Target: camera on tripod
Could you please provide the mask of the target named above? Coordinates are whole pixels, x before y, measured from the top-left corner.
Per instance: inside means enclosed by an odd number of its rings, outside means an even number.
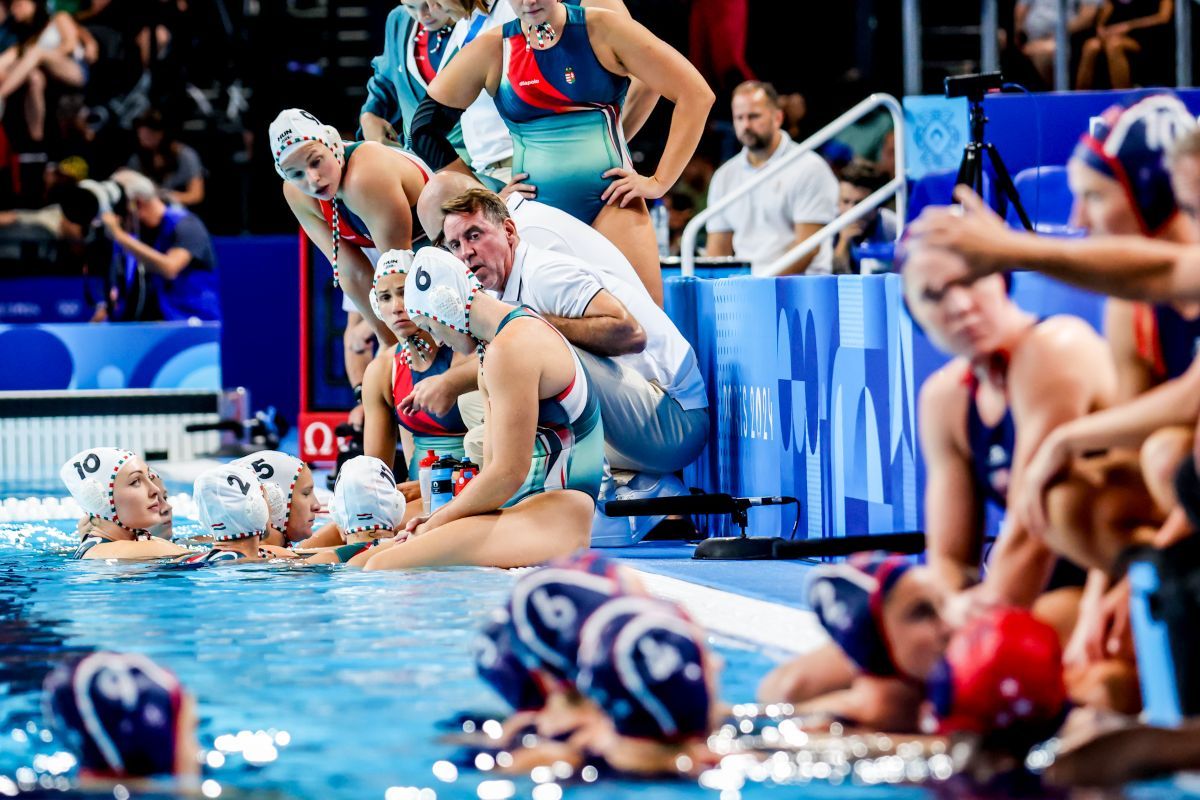
[[[985,73],[946,77],[944,81],[945,97],[950,98],[965,97],[973,101],[982,101],[984,95],[1001,90],[1003,81],[1001,72]]]
[[[1022,204],[1009,172],[995,146],[985,140],[985,127],[988,120],[984,108],[984,95],[1002,89],[1003,79],[1000,71],[945,78],[944,83],[946,98],[966,97],[968,104],[969,142],[965,147],[955,183],[971,187],[978,196],[984,197],[984,156],[990,162],[998,188],[1000,206],[996,209],[1003,218],[1005,210],[1004,203],[1011,203],[1025,230],[1033,230],[1033,226]]]

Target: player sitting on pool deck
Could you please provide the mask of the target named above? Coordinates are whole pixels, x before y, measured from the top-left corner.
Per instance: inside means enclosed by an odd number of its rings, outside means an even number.
[[[183,564],[197,565],[243,561],[267,560],[275,558],[294,558],[295,554],[283,548],[261,544],[269,521],[270,511],[265,491],[250,468],[233,464],[227,464],[207,470],[198,477],[194,486],[194,496],[203,528],[213,537],[213,546],[211,550],[186,556],[178,561]]]
[[[366,565],[368,570],[456,564],[507,567],[528,566],[587,546],[603,470],[603,427],[592,385],[574,350],[555,328],[526,307],[514,307],[487,295],[476,278],[460,260],[438,248],[425,248],[416,255],[405,290],[408,315],[417,325],[461,353],[480,352],[479,382],[489,420],[485,442],[485,467],[456,497],[429,516],[416,517],[407,524],[407,539],[375,554]]]
[[[109,447],[96,447],[74,454],[59,471],[61,479],[91,523],[81,530],[83,538],[71,557],[78,559],[136,559],[176,556],[189,551],[163,539],[151,536],[148,530],[163,522],[160,513],[162,498],[160,490],[150,477],[151,472],[142,459],[131,452]]]
[[[151,787],[136,779],[168,776],[186,781],[199,779],[200,767],[195,700],[182,687],[176,676],[142,655],[107,652],[97,652],[63,663],[46,676],[43,683],[43,705],[48,727],[56,732],[58,745],[72,750],[79,765],[81,784],[94,784],[100,781],[120,781],[122,785],[109,789],[108,795],[126,787],[138,794]],[[188,787],[185,783],[173,789],[169,794]]]
[[[535,228],[550,228],[536,203],[512,196],[507,203],[494,193],[476,187],[440,205],[446,249],[465,262],[486,289],[505,303],[527,305],[554,325],[574,345],[592,380],[605,423],[606,453],[612,468],[659,474],[675,472],[691,463],[706,443],[709,423],[707,395],[694,352],[670,319],[638,284],[630,282],[621,263],[611,259],[606,249],[593,248],[590,238],[576,237],[577,227],[599,236],[575,219],[558,229],[567,244],[548,251],[525,241],[517,220],[528,219]],[[432,222],[439,216],[431,210],[424,215]]]
[[[413,255],[411,251],[389,250],[377,263],[371,294],[372,308],[398,338],[398,344],[383,348],[367,368],[363,385],[364,428],[363,445],[365,454],[384,460],[394,457],[398,427],[408,469],[408,481],[418,481],[420,460],[427,451],[463,458],[467,427],[459,408],[455,380],[476,389],[478,362],[474,355],[460,355],[434,341],[431,335],[417,327],[408,316],[404,302],[405,286]]]
[[[373,554],[372,549],[382,540],[391,540],[401,528],[406,506],[404,496],[398,491],[390,468],[382,460],[369,456],[357,456],[343,463],[337,473],[332,510],[334,520],[344,540],[344,545],[322,549],[307,559],[307,563],[348,563],[361,567]]]
[[[280,451],[264,450],[240,458],[230,463],[251,469],[264,489],[270,509],[270,518],[262,543],[286,548],[308,540],[307,547],[317,547],[336,544],[340,541],[337,532],[313,531],[313,525],[320,510],[320,504],[316,497],[312,473],[301,459]]]

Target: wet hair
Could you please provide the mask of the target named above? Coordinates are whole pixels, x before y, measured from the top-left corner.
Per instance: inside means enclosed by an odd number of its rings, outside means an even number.
[[[442,204],[441,211],[446,215],[456,214],[469,215],[482,211],[488,221],[497,226],[503,226],[506,220],[512,219],[507,207],[503,200],[495,193],[483,188],[472,188]]]
[[[840,180],[862,189],[873,192],[878,190],[888,183],[891,177],[874,163],[863,159],[855,158],[846,165],[840,174]]]
[[[774,109],[781,109],[779,94],[773,85],[769,82],[754,80],[748,80],[738,85],[733,92],[733,97],[742,94],[752,94],[757,91],[762,91],[768,102]]]

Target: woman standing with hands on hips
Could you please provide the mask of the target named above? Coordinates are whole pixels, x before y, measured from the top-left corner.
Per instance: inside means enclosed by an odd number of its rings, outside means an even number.
[[[518,19],[480,35],[439,72],[418,112],[412,130],[415,151],[444,165],[456,157],[445,135],[482,89],[490,93],[514,140],[513,174],[527,174],[540,201],[559,208],[594,226],[622,250],[655,300],[662,304],[662,284],[656,241],[645,200],[661,198],[676,181],[700,140],[714,97],[703,78],[682,55],[630,18],[600,8],[587,9],[553,0],[509,0]],[[644,177],[633,170],[621,125],[621,109],[631,76],[675,104],[669,137],[655,174]]]

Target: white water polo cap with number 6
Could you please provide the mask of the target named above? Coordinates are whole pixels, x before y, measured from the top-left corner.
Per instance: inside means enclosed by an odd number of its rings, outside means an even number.
[[[289,519],[292,499],[297,481],[306,466],[302,460],[283,452],[272,450],[259,451],[231,462],[233,464],[251,469],[265,490],[270,510],[270,525],[280,531],[285,529]]]

